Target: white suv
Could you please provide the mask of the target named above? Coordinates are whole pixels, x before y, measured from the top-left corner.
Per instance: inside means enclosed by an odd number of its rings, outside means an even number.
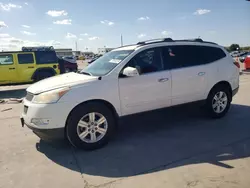
[[[115,130],[118,118],[122,116],[198,101],[204,101],[205,106],[208,113],[211,117],[219,118],[225,115],[228,111],[233,97],[237,92],[239,88],[239,69],[228,52],[222,47],[214,43],[202,41],[201,39],[187,40],[174,40],[167,38],[141,42],[135,45],[131,45],[118,48],[104,55],[85,68],[79,73],[68,73],[43,80],[32,85],[27,90],[27,95],[24,101],[24,108],[22,112],[21,122],[34,131],[37,135],[43,139],[57,139],[63,137],[67,138],[75,147],[92,150],[101,147],[109,141]]]

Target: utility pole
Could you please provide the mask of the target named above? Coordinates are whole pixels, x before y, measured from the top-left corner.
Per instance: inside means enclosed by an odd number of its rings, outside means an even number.
[[[75,46],[77,52],[77,41],[75,41]]]
[[[121,34],[121,46],[123,46],[123,36]]]

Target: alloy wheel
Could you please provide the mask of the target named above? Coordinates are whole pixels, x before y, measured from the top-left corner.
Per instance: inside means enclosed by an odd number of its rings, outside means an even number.
[[[106,134],[107,133],[108,125],[107,119],[101,114],[96,112],[92,112],[83,116],[78,123],[77,128],[77,133],[80,139],[85,142],[88,143],[95,143],[102,139]]]
[[[221,91],[217,92],[214,96],[214,97],[212,101],[212,107],[215,113],[219,113],[218,114],[223,112],[226,108],[227,107],[228,99],[227,95],[224,91]]]

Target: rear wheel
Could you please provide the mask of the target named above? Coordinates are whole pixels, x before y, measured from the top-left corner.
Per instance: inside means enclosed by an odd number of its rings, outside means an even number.
[[[215,88],[211,91],[207,99],[206,103],[206,107],[209,115],[214,118],[220,118],[224,116],[225,116],[229,109],[231,104],[231,96],[229,88],[226,87],[222,85]]]
[[[46,78],[52,77],[54,75],[52,73],[47,71],[43,71],[43,72],[36,73],[38,74],[36,75],[34,81],[35,79],[35,82],[42,80]]]
[[[86,150],[92,150],[97,149],[107,144],[114,133],[115,129],[115,119],[113,114],[111,110],[103,104],[94,102],[92,103],[84,104],[76,108],[71,114],[67,122],[66,131],[68,139],[73,146]]]

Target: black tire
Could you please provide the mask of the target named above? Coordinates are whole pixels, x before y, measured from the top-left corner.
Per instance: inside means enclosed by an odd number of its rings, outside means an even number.
[[[42,80],[46,78],[48,78],[54,76],[51,72],[45,71],[41,71],[43,72],[38,72],[36,75],[34,81],[35,79],[35,82]]]
[[[100,148],[107,144],[114,134],[116,126],[116,123],[114,115],[110,109],[105,105],[101,103],[97,102],[91,102],[89,103],[83,104],[79,106],[75,109],[73,111],[70,115],[67,121],[66,129],[66,133],[67,137],[71,144],[77,148],[87,150],[92,150]],[[85,142],[78,136],[77,129],[78,122],[82,119],[81,118],[91,112],[96,112],[101,114],[106,118],[108,125],[106,134],[98,141],[93,143],[89,143]]]
[[[224,85],[219,85],[217,86],[211,90],[206,101],[206,110],[208,115],[213,118],[221,118],[225,116],[230,108],[231,104],[232,98],[230,90],[231,89]],[[213,103],[215,95],[219,93],[220,92],[226,93],[225,94],[227,98],[227,102],[225,103],[226,105],[225,109],[221,112],[220,113],[216,112],[215,111],[213,107]],[[221,106],[220,108],[222,108]]]

